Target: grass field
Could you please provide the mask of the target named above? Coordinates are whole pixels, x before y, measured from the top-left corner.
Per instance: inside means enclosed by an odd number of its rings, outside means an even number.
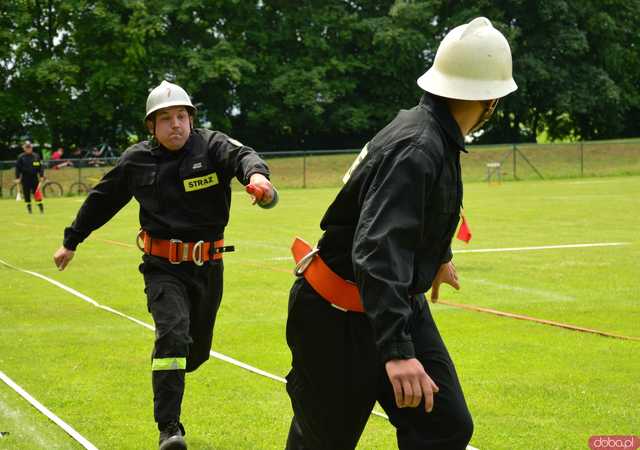
[[[623,246],[459,254],[454,256],[463,288],[458,292],[445,288],[442,297],[452,302],[482,306],[640,338],[640,177],[624,177],[512,182],[490,187],[483,183],[468,183],[465,192],[465,208],[474,236],[469,246],[456,241],[453,250],[492,249],[568,244],[625,242]],[[640,427],[640,343],[572,331],[435,304],[431,308],[459,372],[476,428],[471,444],[480,449],[587,449],[590,435],[639,433]],[[153,333],[139,325],[99,309],[42,280],[0,265],[0,369],[100,449],[153,449],[157,438],[151,410],[150,361]],[[214,337],[214,350],[280,376],[287,374],[290,358],[284,335],[288,290],[293,280],[287,247],[295,234],[313,241],[319,237],[318,221],[337,189],[282,189],[280,207],[266,212],[249,206],[245,194],[235,192],[232,219],[224,239],[238,250],[225,257],[225,293]],[[141,253],[132,246],[138,226],[137,207],[133,202],[82,245],[67,272],[58,272],[50,259],[82,200],[78,198],[47,199],[45,215],[27,215],[23,203],[0,200],[0,260],[46,275],[130,316],[151,324],[138,265]],[[291,412],[283,384],[214,359],[188,377],[183,415],[190,450],[283,449]],[[0,382],[0,432],[11,433],[0,440],[0,449],[72,449],[80,446]],[[395,434],[388,421],[372,415],[358,449],[395,449]]]

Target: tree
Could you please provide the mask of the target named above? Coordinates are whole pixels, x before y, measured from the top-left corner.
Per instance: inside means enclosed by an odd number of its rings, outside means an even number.
[[[495,117],[478,140],[483,143],[533,141],[542,130],[553,139],[590,139],[637,135],[640,116],[640,33],[640,0],[476,0],[461,2],[446,0],[190,0],[174,3],[157,0],[14,0],[0,4],[0,145],[9,145],[26,136],[56,145],[92,145],[106,141],[123,149],[132,136],[145,137],[144,106],[149,90],[164,79],[182,84],[196,101],[201,122],[227,132],[261,149],[359,148],[399,110],[415,105],[422,93],[414,82],[432,63],[439,42],[451,28],[483,14],[506,35],[512,47],[514,74],[519,90],[503,100]]]

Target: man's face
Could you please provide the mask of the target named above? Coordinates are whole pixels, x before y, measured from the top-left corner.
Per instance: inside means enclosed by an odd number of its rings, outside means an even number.
[[[191,121],[190,116],[186,108],[181,106],[162,108],[155,113],[155,137],[160,144],[169,150],[174,151],[181,149],[189,138],[191,126]],[[150,133],[154,133],[153,123],[151,120],[148,124]]]
[[[32,144],[28,143],[25,143],[23,146],[23,151],[24,149],[25,153],[29,154],[33,152],[33,149]]]

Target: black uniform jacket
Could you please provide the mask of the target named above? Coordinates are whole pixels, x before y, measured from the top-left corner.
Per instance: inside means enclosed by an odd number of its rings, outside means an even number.
[[[125,151],[117,163],[90,192],[71,227],[65,229],[64,246],[72,251],[94,230],[103,225],[128,203],[133,195],[140,205],[140,226],[156,238],[189,241],[212,241],[222,238],[224,229],[228,222],[231,199],[230,182],[235,175],[242,184],[248,184],[251,175],[258,173],[269,176],[268,167],[255,151],[219,132],[202,129],[193,129],[184,147],[177,151],[169,151],[152,142],[146,141],[136,144]]]
[[[25,153],[20,154],[16,162],[15,172],[16,180],[22,176],[24,181],[30,181],[37,180],[38,176],[43,177],[44,175],[44,167],[40,157],[38,154],[32,152],[31,154]]]
[[[385,362],[391,359],[406,359],[416,356],[408,329],[412,309],[410,295],[427,292],[440,265],[452,259],[450,244],[458,222],[463,193],[460,164],[460,151],[464,151],[464,141],[460,130],[443,99],[426,93],[417,106],[409,110],[401,110],[396,117],[367,144],[345,177],[345,184],[325,214],[320,226],[325,232],[319,243],[320,255],[332,269],[346,279],[356,281],[367,314],[373,325],[381,358]]]

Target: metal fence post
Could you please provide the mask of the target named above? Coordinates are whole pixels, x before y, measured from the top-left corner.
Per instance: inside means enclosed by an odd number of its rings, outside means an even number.
[[[306,160],[307,150],[303,151],[303,188],[306,188]]]
[[[582,140],[579,144],[580,152],[580,176],[583,177],[584,177],[584,151],[583,144]]]
[[[517,148],[515,142],[513,145],[513,153],[512,157],[513,161],[513,176],[514,180],[517,180],[516,168],[517,166],[516,160],[517,156]]]

